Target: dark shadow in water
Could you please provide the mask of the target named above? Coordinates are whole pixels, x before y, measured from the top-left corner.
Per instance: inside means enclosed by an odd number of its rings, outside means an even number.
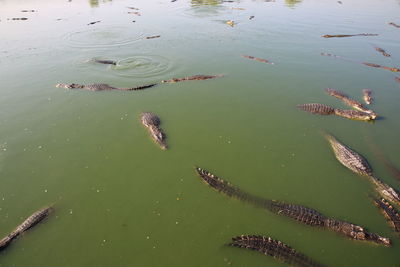
[[[99,2],[101,1],[97,0],[89,0],[89,4],[92,8],[97,7],[99,7]],[[112,0],[102,0],[103,3],[108,2],[112,2]]]
[[[287,6],[293,8],[298,4],[302,2],[302,0],[285,0],[286,7]]]

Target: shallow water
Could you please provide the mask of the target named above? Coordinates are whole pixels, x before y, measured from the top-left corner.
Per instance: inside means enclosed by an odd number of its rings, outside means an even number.
[[[396,73],[365,66],[360,62],[371,62],[391,67],[400,67],[400,29],[387,24],[392,21],[400,25],[400,2],[394,0],[372,1],[351,0],[335,1],[236,1],[232,3],[214,0],[206,1],[97,1],[1,0],[0,5],[0,129],[0,234],[4,236],[37,209],[54,203],[55,211],[46,221],[19,238],[0,254],[0,266],[286,266],[259,253],[224,246],[234,236],[245,234],[262,234],[278,239],[320,262],[330,266],[395,266],[400,263],[399,244],[400,240],[367,196],[374,191],[366,178],[355,175],[338,163],[320,131],[326,130],[367,158],[378,177],[399,190],[400,184],[386,167],[376,149],[400,169],[399,118],[400,84],[395,82]],[[363,225],[371,231],[392,238],[393,246],[389,248],[347,239],[330,231],[312,228],[219,194],[200,181],[193,168],[197,164],[245,190],[259,196],[309,206],[329,216]],[[352,121],[332,116],[316,116],[296,109],[297,104],[317,102],[345,109],[344,104],[324,93],[326,87],[342,90],[352,97],[361,100],[361,90],[369,87],[373,92],[374,102],[371,107],[382,117],[374,123]],[[160,85],[143,91],[125,92],[95,92],[55,88],[56,83],[107,83],[116,87],[132,87],[195,74],[225,74],[221,79]],[[170,150],[162,151],[151,139],[138,118],[143,111],[152,111],[160,116]],[[324,34],[352,34],[379,33],[377,37],[321,38]],[[95,58],[117,60],[116,66],[93,63]],[[274,66],[241,57],[247,55],[268,59]],[[374,50],[374,46],[383,47],[393,58],[386,58]],[[322,52],[343,56],[346,60],[321,56]],[[27,17],[29,20],[6,20],[14,17]],[[226,24],[227,19],[235,22],[233,28]],[[23,13],[24,8],[38,12]],[[140,12],[140,16],[127,12]],[[157,35],[161,38],[145,39]]]

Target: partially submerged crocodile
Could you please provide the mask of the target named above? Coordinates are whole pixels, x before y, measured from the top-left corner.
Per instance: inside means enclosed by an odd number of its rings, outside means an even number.
[[[400,77],[396,77],[394,78],[396,82],[400,83]]]
[[[372,91],[369,89],[364,89],[362,90],[363,94],[363,98],[366,103],[367,104],[371,104],[372,102]]]
[[[387,201],[383,198],[372,198],[372,199],[374,203],[381,211],[392,227],[393,227],[396,232],[400,232],[400,215],[396,209]]]
[[[315,210],[301,205],[289,204],[283,202],[261,198],[250,194],[235,187],[228,182],[223,180],[207,171],[196,166],[196,171],[201,178],[209,185],[216,190],[231,197],[234,197],[240,200],[248,202],[254,205],[268,210],[276,214],[283,215],[305,224],[313,226],[317,226],[330,229],[341,234],[356,240],[362,240],[371,241],[383,245],[390,246],[391,242],[389,238],[382,237],[377,234],[367,232],[364,227],[363,227],[346,222],[327,217]]]
[[[280,241],[272,239],[273,238],[257,235],[240,235],[242,236],[233,237],[232,242],[227,245],[231,246],[249,249],[258,251],[266,255],[268,255],[276,259],[294,266],[306,266],[319,267],[324,266],[309,258],[303,254],[299,253],[294,249]]]
[[[268,61],[268,60],[256,57],[247,55],[242,55],[242,57],[253,60],[260,62],[269,64],[274,65],[275,63]]]
[[[169,80],[163,80],[160,82],[165,83],[174,83],[183,81],[198,80],[205,80],[218,78],[224,76],[222,75],[195,75],[193,76],[189,76],[182,78],[173,78]]]
[[[355,120],[370,121],[374,119],[370,114],[359,111],[353,110],[346,110],[338,109],[331,107],[327,105],[316,103],[309,103],[305,104],[297,105],[298,108],[305,111],[315,114],[322,115],[335,115],[346,118]]]
[[[378,34],[363,33],[361,34],[355,34],[349,35],[345,34],[333,35],[324,35],[321,37],[327,38],[342,37],[346,37],[361,36],[378,36]]]
[[[60,83],[56,85],[56,87],[70,89],[83,89],[93,91],[98,91],[115,90],[128,91],[137,90],[141,90],[149,88],[154,86],[158,84],[151,84],[142,86],[127,88],[119,88],[113,87],[107,84],[92,84],[86,85],[71,83],[73,84],[66,84]]]
[[[159,126],[161,122],[160,121],[159,117],[153,113],[149,112],[143,112],[141,115],[141,121],[144,126],[148,129],[151,136],[156,143],[159,144],[162,149],[167,149],[167,146],[165,141],[166,137],[162,130],[161,130]]]
[[[397,24],[392,22],[389,22],[388,24],[393,26],[397,28],[400,28],[400,25]]]
[[[391,57],[391,55],[387,53],[386,52],[385,50],[379,47],[374,47],[375,50],[379,52],[384,56],[387,57]]]
[[[391,71],[392,72],[400,72],[400,68],[390,67],[383,66],[378,64],[365,62],[362,62],[362,64],[368,66],[376,68],[380,68]]]
[[[117,63],[116,61],[112,60],[106,60],[98,59],[94,59],[94,62],[97,63],[103,64],[116,65]]]
[[[376,119],[377,115],[375,112],[367,108],[362,104],[359,102],[355,100],[350,98],[342,92],[331,88],[326,88],[325,90],[328,94],[337,98],[341,100],[341,101],[357,110],[363,112],[370,114],[370,115],[372,119]]]
[[[336,138],[329,134],[325,133],[325,137],[330,144],[336,157],[340,163],[352,171],[360,175],[365,176],[370,180],[374,186],[376,191],[383,197],[388,199],[392,201],[398,205],[400,205],[400,194],[394,189],[373,175],[372,169],[365,158],[345,145],[339,142]]]
[[[0,241],[0,250],[1,250],[7,247],[15,238],[47,217],[53,209],[52,207],[47,207],[37,211],[30,216],[23,222],[15,228],[12,232],[2,239]]]

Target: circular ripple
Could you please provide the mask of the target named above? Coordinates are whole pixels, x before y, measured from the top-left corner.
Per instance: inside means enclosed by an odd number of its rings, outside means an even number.
[[[109,47],[126,45],[134,42],[141,39],[143,36],[143,32],[140,32],[132,28],[124,26],[102,26],[104,27],[92,28],[87,28],[69,33],[64,36],[66,43],[72,47],[81,48],[94,48]]]
[[[141,78],[152,77],[163,74],[167,72],[172,68],[172,64],[170,60],[164,57],[156,55],[137,55],[139,56],[134,56],[118,61],[116,66],[110,66],[119,76],[126,77],[134,77]]]

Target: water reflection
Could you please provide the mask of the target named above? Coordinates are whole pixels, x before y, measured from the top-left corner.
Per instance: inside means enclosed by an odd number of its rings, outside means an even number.
[[[99,6],[99,2],[101,1],[97,0],[89,0],[89,5],[92,7],[97,7]],[[112,0],[102,0],[103,3],[110,2],[112,2]]]
[[[285,0],[285,4],[289,7],[290,7],[294,8],[295,6],[296,5],[302,2],[302,0]]]

